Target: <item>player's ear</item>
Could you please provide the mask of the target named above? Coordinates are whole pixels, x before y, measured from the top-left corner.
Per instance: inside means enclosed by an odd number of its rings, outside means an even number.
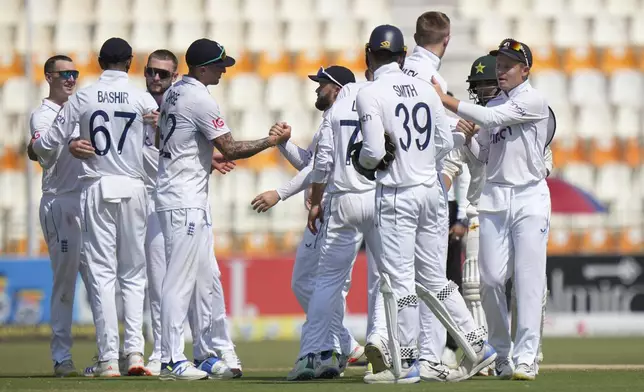
[[[127,60],[125,64],[126,73],[127,72],[128,72],[131,66],[132,61],[132,57],[129,57],[131,58]]]
[[[47,82],[47,83],[51,84],[53,80],[52,75],[49,73],[45,73],[45,79]]]
[[[413,37],[416,44],[416,45],[421,46],[421,44],[419,42],[419,37],[418,33],[414,33]]]

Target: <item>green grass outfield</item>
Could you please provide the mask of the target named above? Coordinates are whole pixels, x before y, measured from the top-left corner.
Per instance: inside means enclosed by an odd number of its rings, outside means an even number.
[[[546,339],[544,348],[545,358],[541,373],[535,382],[502,381],[489,378],[477,378],[456,384],[438,384],[422,383],[414,385],[367,385],[362,382],[363,367],[350,368],[343,379],[305,382],[285,382],[285,376],[293,364],[299,347],[297,342],[282,342],[240,343],[236,349],[245,366],[243,379],[226,381],[162,382],[150,377],[123,377],[119,379],[88,379],[84,378],[62,379],[53,378],[48,344],[44,342],[0,342],[0,391],[173,391],[210,392],[214,390],[254,392],[271,391],[328,391],[331,387],[333,392],[350,391],[383,390],[411,391],[430,388],[434,391],[538,391],[557,392],[561,391],[610,392],[644,391],[644,338],[584,339],[557,339]],[[90,365],[96,346],[90,342],[77,342],[72,351],[78,368]]]

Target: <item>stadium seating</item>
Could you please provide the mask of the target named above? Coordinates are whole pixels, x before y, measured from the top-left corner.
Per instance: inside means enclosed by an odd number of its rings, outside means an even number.
[[[274,120],[286,121],[293,126],[293,141],[306,148],[320,121],[320,112],[314,108],[316,84],[306,78],[322,65],[341,64],[352,68],[358,80],[364,80],[364,44],[372,27],[383,22],[401,25],[411,53],[413,29],[418,12],[433,9],[447,10],[452,21],[452,39],[440,71],[457,97],[467,98],[465,79],[472,61],[509,36],[530,44],[535,58],[531,81],[547,98],[557,117],[557,134],[552,146],[555,162],[554,173],[589,192],[611,208],[607,215],[583,218],[554,216],[549,246],[551,252],[641,252],[644,202],[644,116],[642,112],[644,85],[644,0],[434,0],[421,3],[413,0],[39,0],[29,19],[23,0],[0,0],[0,117],[7,119],[0,133],[0,216],[16,228],[9,233],[0,231],[0,253],[24,250],[26,242],[26,195],[21,183],[25,166],[22,149],[27,138],[27,116],[48,92],[41,66],[47,57],[57,52],[71,55],[81,73],[79,88],[95,81],[100,72],[96,57],[102,43],[111,36],[127,38],[136,52],[129,77],[138,85],[144,88],[143,69],[147,55],[158,47],[173,50],[180,59],[179,73],[186,72],[184,53],[191,40],[204,36],[218,40],[238,63],[227,71],[219,85],[210,87],[228,123],[240,140],[264,136]],[[295,246],[307,215],[299,195],[281,203],[267,214],[258,215],[250,209],[250,202],[257,193],[277,187],[295,173],[275,149],[239,164],[234,175],[212,177],[211,194],[217,250],[222,252],[274,250]],[[32,205],[37,208],[40,179],[36,177]]]

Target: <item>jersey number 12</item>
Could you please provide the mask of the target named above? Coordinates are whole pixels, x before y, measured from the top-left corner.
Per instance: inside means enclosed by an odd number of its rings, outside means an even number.
[[[166,150],[167,141],[168,142],[175,130],[177,122],[176,121],[176,116],[173,114],[166,114],[166,112],[161,112],[161,124],[165,124],[161,126],[161,130],[167,129],[169,126],[169,131],[166,135],[161,131],[159,136],[162,142],[161,147],[159,151],[160,157],[167,158],[171,158],[171,154]]]

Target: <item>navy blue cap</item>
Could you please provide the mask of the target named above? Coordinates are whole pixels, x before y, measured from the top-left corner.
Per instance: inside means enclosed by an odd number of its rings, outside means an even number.
[[[99,55],[99,60],[103,61],[110,64],[122,62],[127,60],[132,57],[132,47],[128,43],[128,42],[121,38],[112,37],[105,41],[100,50]]]
[[[235,59],[227,55],[224,47],[215,41],[204,38],[195,41],[190,45],[186,52],[185,59],[189,67],[195,67],[216,64],[225,67],[229,67],[235,65]]]

